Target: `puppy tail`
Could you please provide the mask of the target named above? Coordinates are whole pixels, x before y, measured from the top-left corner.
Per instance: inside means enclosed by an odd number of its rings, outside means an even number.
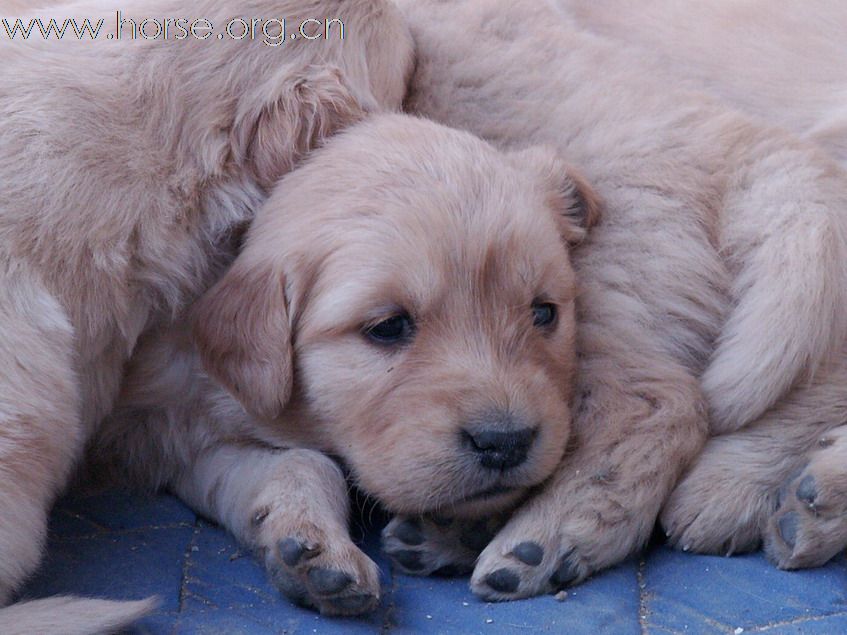
[[[20,602],[10,606],[0,609],[0,633],[10,635],[92,635],[119,631],[153,611],[159,604],[158,598],[152,597],[138,601],[115,601],[67,596],[49,598]]]

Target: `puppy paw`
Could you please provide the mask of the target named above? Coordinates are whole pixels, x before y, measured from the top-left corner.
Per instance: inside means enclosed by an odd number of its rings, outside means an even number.
[[[422,576],[431,575],[457,576],[471,572],[478,555],[493,537],[503,521],[499,519],[488,519],[473,521],[427,517],[395,517],[384,529],[382,535],[383,549],[397,568],[405,574]]]
[[[310,524],[303,524],[293,527],[277,527],[270,531],[266,530],[267,537],[261,541],[265,564],[274,582],[283,594],[297,604],[316,609],[326,615],[356,615],[373,610],[378,605],[380,592],[378,568],[374,562],[366,555],[346,536],[332,534]],[[260,518],[264,512],[258,512],[255,522],[262,524],[269,520]]]
[[[513,600],[557,591],[567,586],[581,581],[590,575],[592,568],[572,542],[557,533],[551,533],[555,528],[537,524],[530,518],[518,514],[517,518],[508,524],[483,551],[479,558],[471,578],[471,589],[478,596],[489,601]]]
[[[684,551],[722,555],[727,555],[755,550],[759,546],[763,529],[774,505],[770,476],[754,473],[754,468],[741,457],[736,457],[722,449],[724,442],[710,442],[692,469],[675,487],[660,513],[660,521],[671,546]]]
[[[765,550],[770,559],[783,569],[795,569],[813,567],[822,565],[847,547],[847,435],[836,433],[822,439],[818,448],[811,453],[808,465],[798,473],[791,476],[779,490],[777,509],[769,519],[765,533]]]

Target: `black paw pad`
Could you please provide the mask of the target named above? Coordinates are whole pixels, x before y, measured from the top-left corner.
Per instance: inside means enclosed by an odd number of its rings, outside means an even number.
[[[810,474],[801,480],[796,492],[797,498],[807,504],[810,508],[814,508],[818,492],[817,493],[816,479]]]
[[[786,514],[780,518],[777,524],[779,535],[785,543],[787,545],[793,549],[796,543],[797,531],[798,531],[799,517],[797,513],[792,512]]]
[[[556,569],[550,579],[551,585],[556,589],[560,589],[569,584],[578,578],[579,574],[576,564],[571,561],[572,551],[562,557]]]
[[[341,592],[353,582],[353,578],[348,574],[342,571],[332,569],[316,567],[312,569],[308,572],[308,579],[311,586],[315,592],[321,595],[334,595]]]
[[[421,545],[425,540],[419,520],[414,519],[407,519],[397,525],[393,531],[393,535],[404,543],[413,546]]]
[[[391,557],[404,568],[409,571],[419,571],[423,569],[424,565],[421,560],[421,555],[419,552],[411,550],[401,550],[391,554]]]
[[[536,543],[531,541],[527,541],[519,544],[512,550],[511,555],[520,561],[530,566],[537,566],[542,562],[544,552],[542,547]]]
[[[282,594],[297,605],[305,607],[314,607],[306,588],[293,577],[280,572],[273,576],[274,582]]]
[[[520,583],[520,579],[518,575],[512,571],[506,568],[501,568],[489,574],[485,577],[485,583],[494,590],[501,593],[512,593],[516,591]]]
[[[307,560],[316,557],[320,552],[320,547],[316,545],[308,545],[294,538],[287,538],[280,541],[278,545],[278,549],[280,557],[285,564],[290,567],[294,567],[303,559]]]

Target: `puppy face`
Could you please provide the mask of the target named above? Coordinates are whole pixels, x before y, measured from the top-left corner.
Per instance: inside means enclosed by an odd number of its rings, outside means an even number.
[[[281,183],[251,229],[245,249],[229,273],[196,308],[197,338],[208,367],[251,410],[284,426],[309,427],[323,449],[344,458],[361,487],[396,512],[477,515],[514,503],[528,488],[546,479],[560,459],[569,434],[569,401],[574,358],[576,280],[568,256],[569,244],[581,239],[597,210],[588,188],[568,175],[567,168],[546,152],[533,150],[507,155],[466,134],[423,121],[396,115],[377,118],[342,134]]]

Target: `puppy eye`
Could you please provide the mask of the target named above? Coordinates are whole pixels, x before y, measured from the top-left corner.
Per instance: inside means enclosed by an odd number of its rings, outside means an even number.
[[[413,331],[413,322],[409,315],[404,313],[389,318],[367,329],[365,333],[370,339],[381,344],[395,344],[404,342],[411,338]]]
[[[534,322],[534,326],[541,328],[553,326],[557,318],[557,309],[554,304],[537,301],[532,304]]]

